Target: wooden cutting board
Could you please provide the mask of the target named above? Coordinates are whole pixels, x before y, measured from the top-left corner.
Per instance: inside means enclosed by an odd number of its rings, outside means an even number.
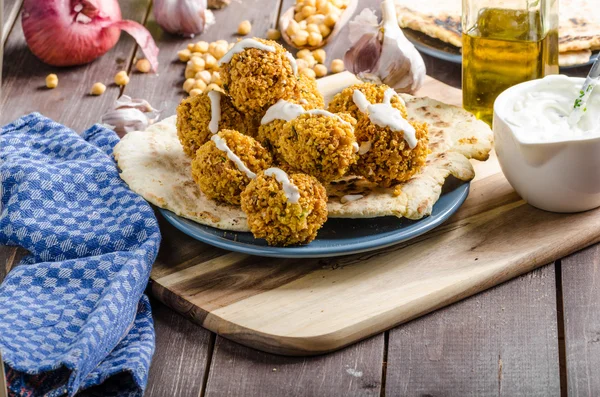
[[[551,213],[535,209],[519,198],[502,175],[493,155],[487,163],[476,163],[477,177],[472,183],[469,197],[459,211],[442,226],[416,239],[380,251],[328,259],[282,259],[255,257],[217,249],[191,239],[161,220],[164,242],[152,274],[152,291],[159,300],[206,328],[234,341],[265,351],[288,355],[311,355],[332,351],[467,297],[581,249],[600,240],[600,210],[568,215]],[[449,103],[461,104],[461,91],[429,78],[419,95],[427,95]]]

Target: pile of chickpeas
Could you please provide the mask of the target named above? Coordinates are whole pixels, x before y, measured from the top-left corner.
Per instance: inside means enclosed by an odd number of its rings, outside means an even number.
[[[297,57],[296,61],[298,68],[298,72],[314,78],[318,78],[326,76],[328,73],[327,67],[325,66],[326,56],[325,50],[319,49],[311,51],[307,49],[298,50],[296,57]],[[340,59],[334,59],[331,63],[331,73],[338,73],[344,71],[344,62]]]
[[[218,60],[223,57],[235,43],[229,43],[225,40],[218,40],[214,42],[201,41],[188,44],[187,48],[178,52],[179,61],[186,62],[185,77],[186,79],[183,85],[183,89],[193,97],[212,90],[217,90],[222,91],[222,82],[220,74],[220,68],[218,64]]]
[[[340,18],[340,16],[348,4],[348,0],[296,0],[294,21],[292,19],[286,29],[286,33],[291,39],[295,46],[300,47],[309,46],[314,47],[318,47],[322,45],[324,40],[330,35],[333,28]]]

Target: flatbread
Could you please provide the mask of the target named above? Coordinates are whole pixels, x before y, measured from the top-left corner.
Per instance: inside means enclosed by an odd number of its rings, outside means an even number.
[[[439,198],[445,179],[450,175],[465,181],[474,178],[474,172],[468,158],[486,160],[492,145],[492,133],[488,126],[463,109],[427,98],[417,98],[403,94],[411,119],[428,122],[430,126],[430,147],[432,151],[423,170],[409,181],[394,188],[380,189],[358,178],[351,178],[328,187],[330,198],[328,205],[329,217],[354,218],[366,218],[384,216],[393,216],[419,219],[431,213],[433,205]],[[121,177],[133,190],[155,205],[202,224],[226,230],[239,231],[249,231],[245,215],[240,208],[208,199],[198,188],[191,177],[189,158],[185,155],[177,136],[175,115],[149,127],[144,131],[131,132],[124,137],[113,151],[121,171]],[[358,192],[365,195],[361,199],[342,204],[340,198],[351,192]]]
[[[461,32],[461,24],[462,4],[461,0],[396,0],[399,25],[404,28],[409,28],[423,33],[457,47],[462,47]],[[592,5],[597,0],[559,0],[559,53],[586,50],[595,50],[600,49],[600,7],[596,4]]]
[[[587,50],[581,50],[579,51],[572,51],[561,53],[559,53],[559,66],[562,67],[580,65],[587,63],[589,61],[593,51]]]

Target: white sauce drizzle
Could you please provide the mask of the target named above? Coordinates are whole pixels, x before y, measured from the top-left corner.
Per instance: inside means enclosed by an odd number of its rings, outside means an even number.
[[[220,66],[225,63],[229,63],[234,55],[240,53],[249,48],[253,48],[265,51],[273,52],[277,51],[274,46],[267,45],[260,42],[254,39],[247,38],[249,39],[244,39],[235,44],[219,61],[218,64]]]
[[[384,103],[370,104],[364,94],[358,90],[354,90],[353,95],[353,101],[362,113],[367,114],[372,123],[381,127],[388,127],[393,131],[402,131],[404,138],[411,149],[415,148],[417,144],[416,131],[411,124],[407,120],[403,118],[401,112],[392,106],[390,101],[394,94],[388,92],[388,90],[384,93]]]
[[[209,129],[212,134],[216,134],[219,128],[219,124],[221,120],[221,105],[220,107],[221,96],[220,92],[215,90],[211,90],[208,94],[208,96],[211,102],[211,119],[209,123]]]
[[[280,99],[276,104],[269,107],[267,111],[261,120],[261,125],[267,124],[275,120],[281,120],[290,121],[296,118],[305,112],[304,108],[299,105],[291,103],[282,99]]]
[[[359,155],[363,155],[370,151],[370,150],[372,146],[372,142],[371,141],[361,142],[358,152]]]
[[[287,173],[279,168],[273,167],[264,171],[264,176],[274,176],[278,182],[282,184],[283,191],[286,197],[290,203],[294,204],[298,203],[300,196],[299,190],[289,179]]]
[[[349,195],[346,195],[342,197],[341,197],[340,201],[343,205],[344,204],[348,202],[356,201],[363,198],[364,196],[360,194],[353,194]]]
[[[358,144],[357,142],[353,142],[352,145],[354,149],[354,152],[357,153],[358,153],[360,149]]]
[[[291,65],[294,75],[296,75],[298,74],[298,70],[297,63],[295,59],[292,54],[286,51],[285,55],[288,59]]]
[[[305,105],[309,103],[308,102],[306,99],[303,98],[298,101],[301,105]]]
[[[239,170],[245,173],[248,178],[253,179],[256,177],[256,174],[251,171],[241,160],[227,145],[224,139],[217,135],[213,135],[211,139],[215,144],[218,149],[226,153],[229,160],[233,161],[236,165]]]
[[[340,116],[322,109],[314,109],[305,112],[306,114],[315,115],[320,115],[324,116],[337,118],[339,121],[347,125],[352,126],[350,123],[342,119]]]

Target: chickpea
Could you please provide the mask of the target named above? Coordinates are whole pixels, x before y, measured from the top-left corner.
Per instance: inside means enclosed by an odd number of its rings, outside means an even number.
[[[277,29],[268,29],[267,34],[267,38],[270,40],[278,41],[281,37],[281,34],[279,30]]]
[[[204,59],[200,57],[193,57],[188,63],[188,65],[194,72],[198,72],[204,70],[206,65],[206,63]]]
[[[343,1],[339,0],[329,0],[332,5],[337,8],[343,8],[345,5]]]
[[[323,37],[325,37],[329,36],[331,32],[331,28],[329,28],[325,23],[318,25],[319,29],[320,32]]]
[[[310,68],[311,68],[317,64],[317,62],[313,55],[311,53],[303,58],[307,63]]]
[[[216,84],[212,83],[207,86],[206,91],[218,91],[222,92],[222,89]]]
[[[194,52],[206,53],[209,49],[209,43],[205,41],[198,41],[194,46]]]
[[[205,68],[208,69],[212,69],[217,67],[218,65],[216,58],[210,54],[205,54],[204,58],[205,62]]]
[[[309,67],[308,63],[303,59],[297,59],[296,62],[297,66],[299,71],[302,71],[301,70]]]
[[[190,91],[189,93],[191,97],[194,97],[202,94],[203,92],[203,90],[196,88],[195,88],[191,90]]]
[[[228,49],[227,45],[219,44],[215,49],[213,54],[212,54],[217,60],[222,58],[228,51]]]
[[[191,52],[193,52],[194,48],[194,43],[190,43],[187,45],[187,49]]]
[[[301,70],[300,73],[311,78],[315,78],[316,76],[316,74],[314,70],[309,68],[305,68]]]
[[[223,46],[227,47],[229,43],[227,40],[221,39],[216,41],[216,44],[220,46]]]
[[[250,21],[246,20],[243,20],[238,26],[237,33],[240,35],[248,35],[250,32],[252,27]]]
[[[332,73],[339,73],[343,71],[344,71],[345,68],[343,60],[339,59],[333,59],[331,63],[330,69]]]
[[[292,42],[297,46],[302,47],[300,46],[305,46],[308,42],[308,36],[309,36],[308,32],[301,30],[300,30],[293,36],[292,37]]]
[[[178,52],[178,54],[179,60],[182,62],[186,62],[190,60],[191,55],[191,51],[189,49],[185,49]]]
[[[326,54],[325,50],[321,49],[317,49],[317,50],[312,51],[312,55],[317,62],[323,64],[325,63],[326,58]]]
[[[316,0],[304,0],[303,3],[304,6],[310,6],[315,7],[316,3]]]
[[[301,13],[304,18],[306,18],[316,13],[316,9],[314,6],[306,5],[302,8],[302,9]]]
[[[115,75],[114,80],[115,84],[119,85],[120,86],[124,86],[128,84],[130,80],[129,76],[128,76],[126,71],[120,71]]]
[[[327,1],[326,1],[319,5],[317,5],[317,11],[318,13],[323,15],[327,15],[331,13],[334,7]]]
[[[291,37],[295,35],[299,30],[299,26],[297,22],[295,20],[291,20],[286,29],[286,33]]]
[[[193,89],[199,89],[203,91],[207,88],[207,84],[202,80],[195,80],[195,82],[193,86]]]
[[[334,26],[337,22],[339,18],[339,15],[334,13],[328,13],[330,14],[326,15],[324,22],[329,28],[333,28]]]
[[[310,50],[306,49],[302,49],[297,52],[296,57],[300,59],[304,59],[306,56],[310,56],[311,54]]]
[[[311,46],[319,46],[322,44],[323,40],[323,38],[321,34],[319,33],[311,32],[309,35],[308,40],[308,44]]]
[[[297,12],[296,14],[295,12],[294,19],[296,22],[300,22],[304,20],[304,17],[302,13],[301,12]]]
[[[299,25],[300,30],[306,30],[307,26],[307,24],[306,20],[301,20],[303,21],[298,22],[298,27]]]
[[[220,77],[220,72],[214,71],[212,74],[210,82],[215,84],[220,85],[222,84],[221,75]]]
[[[325,6],[329,4],[328,0],[316,0],[316,4],[315,5],[320,14],[321,12],[321,11]]]
[[[306,19],[307,24],[316,24],[318,25],[323,23],[325,18],[325,15],[319,14],[314,14],[316,15],[312,15]]]
[[[212,78],[212,74],[208,71],[206,70],[204,71],[199,72],[195,75],[195,79],[199,79],[205,82],[207,85],[210,84]]]
[[[308,23],[306,30],[310,33],[320,33],[319,27],[317,24],[311,23],[309,25]]]
[[[91,88],[90,94],[96,96],[102,95],[106,90],[106,86],[103,83],[99,82],[95,82]]]
[[[197,81],[193,78],[187,78],[183,84],[183,87],[184,91],[188,92],[188,93],[193,89],[196,82]]]
[[[316,64],[313,69],[316,75],[316,77],[322,77],[327,75],[327,69],[325,65],[321,64]]]
[[[56,74],[50,74],[46,77],[45,81],[46,83],[46,87],[50,89],[56,88],[58,84],[58,78]]]
[[[185,73],[184,75],[186,79],[191,78],[195,77],[193,76],[198,72],[194,71],[191,67],[186,67]]]

